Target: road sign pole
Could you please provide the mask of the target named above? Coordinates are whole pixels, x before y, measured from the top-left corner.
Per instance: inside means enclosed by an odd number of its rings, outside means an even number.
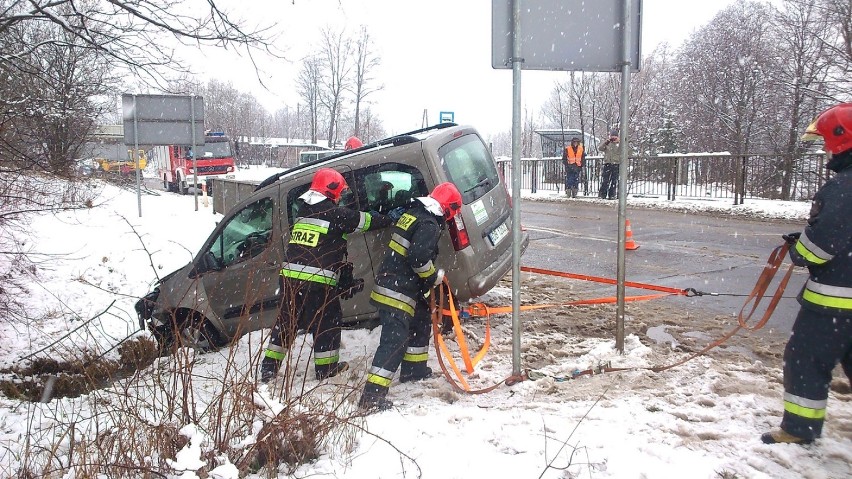
[[[625,283],[626,273],[625,269],[626,223],[626,210],[628,155],[628,107],[630,88],[631,49],[630,44],[631,33],[630,0],[623,0],[623,30],[622,69],[620,109],[620,160],[618,194],[618,241],[617,264],[617,300],[616,323],[616,348],[620,354],[624,354],[625,316]]]
[[[137,111],[136,96],[134,93],[133,98],[133,104],[134,114],[133,118],[134,130],[134,152],[131,156],[131,161],[133,160],[134,154],[137,155],[137,163],[135,163],[136,175],[137,191],[138,213],[139,217],[142,217],[141,185],[141,180],[138,161],[138,151],[139,147],[138,143],[138,120]]]
[[[521,374],[520,353],[520,266],[521,250],[520,246],[522,241],[520,223],[521,195],[520,143],[521,135],[521,64],[523,60],[521,56],[521,41],[520,0],[512,0],[512,50],[513,92],[512,137],[512,230],[513,237],[512,256],[512,329],[513,333],[512,348],[512,367],[513,375],[517,377]]]

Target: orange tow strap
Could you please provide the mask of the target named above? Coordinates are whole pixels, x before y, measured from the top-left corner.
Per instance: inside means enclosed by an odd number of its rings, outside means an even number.
[[[503,380],[484,389],[472,390],[462,374],[446,344],[441,331],[444,316],[450,316],[458,345],[467,373],[471,374],[475,365],[483,358],[490,345],[490,314],[511,313],[513,307],[490,307],[482,303],[475,303],[468,306],[467,311],[473,316],[486,318],[485,342],[479,352],[471,360],[448,281],[444,279],[444,287],[435,289],[439,294],[439,303],[436,308],[435,295],[431,295],[432,324],[437,358],[443,373],[456,391],[471,394],[488,393],[503,384],[511,385],[529,378],[532,371],[528,369],[518,375],[511,375]],[[753,331],[761,329],[772,315],[785,290],[795,266],[790,265],[780,282],[760,320],[752,326],[748,324],[780,267],[789,249],[789,244],[785,243],[773,249],[761,274],[737,317],[739,325],[701,350],[675,363],[663,366],[614,368],[607,365],[575,372],[570,378],[556,378],[561,380],[602,373],[641,370],[660,372],[683,364],[706,353],[724,343],[742,329]],[[625,286],[660,291],[658,294],[625,297],[625,301],[636,301],[653,299],[670,295],[688,295],[695,290],[674,288],[635,282],[625,282]],[[527,267],[521,267],[522,271],[611,284],[618,284],[614,279]],[[616,301],[615,297],[605,297],[557,304],[520,306],[523,311],[573,305],[610,303]],[[743,314],[751,301],[755,301],[747,315]],[[454,379],[444,361],[444,357],[455,375]],[[445,300],[449,305],[449,309],[445,309]]]
[[[774,294],[761,319],[753,326],[748,325],[748,321],[754,313],[763,298],[768,287],[774,278],[789,249],[789,244],[785,243],[773,249],[754,287],[737,317],[738,325],[718,339],[709,344],[701,350],[690,355],[683,359],[669,365],[641,368],[637,367],[627,368],[597,367],[575,372],[570,378],[557,378],[561,380],[574,378],[585,375],[590,375],[608,372],[614,372],[636,370],[649,370],[655,372],[659,372],[670,369],[683,364],[695,358],[703,355],[724,343],[742,329],[757,331],[764,326],[773,313],[785,290],[793,271],[795,265],[790,264],[784,276],[779,283]],[[752,307],[748,314],[744,316],[743,313],[748,305],[754,299]],[[531,370],[525,370],[525,376],[530,377]]]
[[[511,385],[521,381],[526,378],[511,375],[501,381],[483,389],[471,389],[448,348],[441,332],[445,308],[445,301],[449,303],[449,315],[452,319],[453,327],[467,373],[471,374],[475,365],[483,358],[490,345],[490,320],[486,317],[486,326],[485,339],[483,345],[473,359],[471,360],[449,284],[445,277],[443,287],[435,288],[439,293],[439,303],[437,308],[434,294],[430,296],[430,307],[432,311],[432,325],[437,359],[440,367],[448,381],[456,391],[469,394],[482,394],[492,391],[504,383]],[[444,361],[444,356],[455,377],[453,377]]]

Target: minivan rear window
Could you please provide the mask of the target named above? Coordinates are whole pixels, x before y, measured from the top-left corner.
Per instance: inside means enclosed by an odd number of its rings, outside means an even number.
[[[438,153],[445,171],[451,182],[455,184],[461,193],[465,204],[469,204],[480,198],[496,186],[499,181],[498,173],[492,157],[482,140],[476,134],[469,134],[455,139],[438,149]]]

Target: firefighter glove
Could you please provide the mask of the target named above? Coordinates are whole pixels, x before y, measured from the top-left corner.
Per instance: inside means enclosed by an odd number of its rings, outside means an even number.
[[[391,218],[394,222],[397,222],[405,211],[404,207],[400,206],[400,207],[395,208],[388,212],[387,216]]]
[[[440,285],[443,281],[445,274],[444,270],[442,269],[438,269],[436,275],[433,285],[433,287]]]
[[[790,245],[794,245],[798,240],[801,235],[801,232],[792,232],[794,233],[790,233],[782,235],[782,237],[786,243]]]

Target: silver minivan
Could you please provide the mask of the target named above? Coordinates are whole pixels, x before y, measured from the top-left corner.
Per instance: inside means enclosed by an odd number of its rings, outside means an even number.
[[[350,188],[341,198],[341,204],[358,210],[384,213],[408,203],[414,197],[427,195],[435,185],[445,181],[453,182],[462,194],[464,206],[440,240],[436,267],[443,268],[457,299],[463,301],[487,293],[512,267],[511,203],[506,186],[485,143],[473,127],[445,123],[382,140],[287,170],[260,183],[253,194],[234,205],[219,223],[191,263],[162,279],[153,291],[136,304],[141,326],[150,328],[161,343],[172,344],[178,337],[182,344],[205,348],[219,346],[248,332],[273,326],[280,302],[278,276],[293,219],[294,202],[310,185],[314,172],[321,167],[330,167],[342,172]],[[377,311],[369,302],[369,294],[391,234],[389,229],[348,235],[348,260],[354,264],[354,276],[365,280],[364,290],[342,304],[344,323],[352,325],[377,318]],[[522,252],[528,244],[528,235],[523,234]]]

